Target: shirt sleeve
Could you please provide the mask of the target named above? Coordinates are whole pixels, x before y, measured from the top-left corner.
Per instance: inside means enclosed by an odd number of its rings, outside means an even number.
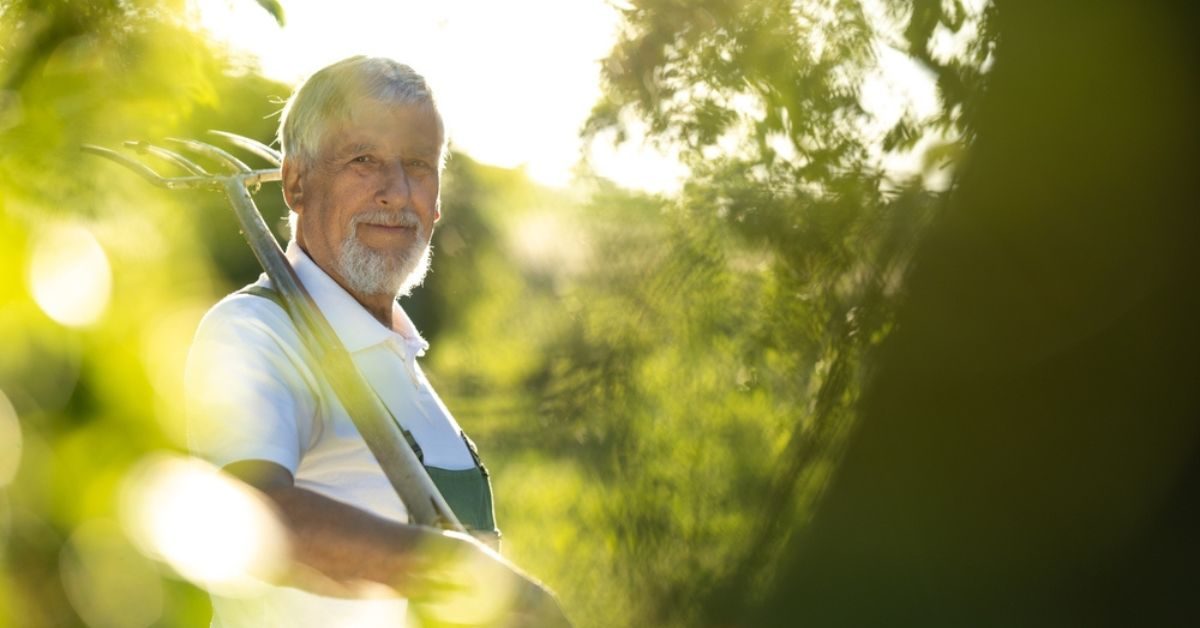
[[[246,460],[265,460],[286,467],[295,477],[303,453],[307,450],[319,425],[315,378],[305,365],[303,345],[282,308],[266,299],[250,295],[233,295],[215,306],[202,320],[189,353],[185,377],[189,446],[193,453],[219,466]]]

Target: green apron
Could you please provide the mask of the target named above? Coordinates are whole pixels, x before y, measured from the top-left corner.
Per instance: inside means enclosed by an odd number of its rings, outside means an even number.
[[[498,550],[500,534],[495,522],[492,491],[489,475],[474,444],[463,432],[459,431],[475,464],[474,468],[459,470],[450,470],[424,465],[423,452],[410,433],[393,417],[393,419],[443,497],[462,524],[472,535]],[[251,283],[237,292],[271,300],[287,312],[287,308],[280,294],[271,288]]]
[[[475,468],[460,470],[450,470],[424,465],[423,455],[408,431],[401,428],[436,486],[462,524],[473,535],[499,552],[500,532],[495,523],[492,489],[488,472],[481,460],[474,444],[464,432],[460,433],[475,463]]]

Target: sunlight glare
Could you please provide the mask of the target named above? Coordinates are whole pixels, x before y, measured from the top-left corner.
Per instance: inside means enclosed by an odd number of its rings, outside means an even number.
[[[585,268],[591,255],[583,234],[577,231],[560,215],[552,211],[533,212],[522,218],[511,234],[512,250],[525,266],[547,273],[576,273]]]
[[[629,118],[624,123],[629,138],[618,145],[614,145],[615,132],[611,131],[600,132],[586,147],[588,164],[597,175],[627,189],[634,189],[656,194],[673,195],[680,191],[690,172],[687,166],[682,163],[677,151],[672,153],[653,146],[645,139],[645,125],[639,121]]]
[[[353,54],[386,55],[408,64],[427,77],[437,93],[452,147],[481,162],[508,168],[524,166],[531,178],[545,185],[567,186],[580,156],[579,130],[600,96],[600,64],[615,42],[620,16],[617,8],[605,0],[515,0],[503,3],[451,0],[435,3],[407,3],[364,0],[346,0],[336,3],[284,3],[288,24],[281,29],[255,3],[223,0],[192,0],[198,24],[216,40],[258,60],[265,75],[292,85],[322,66]],[[643,163],[626,159],[605,160],[602,175],[617,180],[645,181],[633,172]]]
[[[283,569],[287,553],[284,529],[272,510],[258,494],[201,460],[161,454],[144,461],[127,476],[122,505],[123,520],[132,538],[147,555],[164,561],[186,579],[226,596],[251,595]]]
[[[444,566],[447,573],[443,576],[447,582],[461,583],[462,589],[446,592],[431,603],[424,605],[422,610],[438,621],[454,625],[492,625],[512,606],[519,592],[515,587],[513,579],[502,561],[489,558],[482,554],[469,554],[466,560]]]
[[[35,243],[29,270],[29,281],[34,300],[49,317],[61,324],[72,327],[86,326],[96,321],[104,312],[109,302],[112,282],[110,265],[105,251],[90,231],[79,225],[66,224],[49,228]]]

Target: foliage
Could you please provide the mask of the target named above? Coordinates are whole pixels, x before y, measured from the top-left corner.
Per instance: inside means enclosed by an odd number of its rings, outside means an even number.
[[[586,297],[582,324],[604,324],[586,355],[598,353],[611,369],[592,376],[592,386],[613,393],[571,410],[588,418],[589,431],[608,435],[606,475],[613,504],[600,528],[618,530],[618,563],[637,563],[623,577],[634,614],[661,626],[730,622],[772,581],[779,549],[810,512],[853,424],[853,409],[865,371],[864,352],[887,334],[890,310],[912,249],[939,198],[916,180],[895,182],[878,166],[879,142],[885,150],[911,150],[924,135],[963,123],[959,108],[969,93],[942,89],[947,107],[928,121],[901,117],[882,139],[864,133],[871,114],[861,104],[860,90],[888,33],[883,14],[865,3],[841,0],[805,3],[648,0],[629,4],[623,34],[604,66],[605,92],[586,129],[596,138],[611,130],[620,141],[643,125],[650,140],[677,150],[692,172],[680,196],[631,213],[616,210],[629,200],[597,201],[596,212],[616,222],[611,230],[590,229],[620,262],[605,273],[582,278],[575,292]],[[917,5],[904,34],[911,49],[930,58],[926,46],[934,25],[963,26],[964,11],[941,13]],[[972,91],[982,79],[979,41],[962,58],[945,59],[942,74],[969,73]],[[594,361],[569,360],[560,371],[577,372]]]
[[[0,436],[0,457],[20,463],[15,479],[0,476],[2,495],[0,617],[22,626],[198,624],[207,616],[205,596],[143,557],[116,524],[123,477],[150,452],[182,447],[180,373],[190,336],[212,297],[230,285],[222,270],[244,278],[255,263],[237,240],[228,209],[219,197],[179,197],[156,192],[129,173],[79,151],[83,143],[114,146],[125,140],[201,135],[214,126],[268,139],[272,123],[241,103],[264,103],[287,90],[253,75],[182,22],[182,3],[13,2],[0,11],[0,236],[4,273],[0,288],[0,334],[5,348],[0,363],[0,423],[20,418],[19,433]]]
[[[791,626],[798,615],[815,625],[1056,626],[1186,625],[1195,617],[1200,515],[1195,498],[1200,487],[1200,398],[1192,369],[1200,344],[1195,323],[1198,213],[1191,182],[1200,132],[1195,7],[1181,2],[1006,3],[997,18],[998,43],[986,93],[974,105],[974,143],[946,210],[917,250],[894,332],[872,361],[878,374],[864,391],[859,429],[817,518],[783,553],[785,566],[765,601],[745,618],[746,625]]]

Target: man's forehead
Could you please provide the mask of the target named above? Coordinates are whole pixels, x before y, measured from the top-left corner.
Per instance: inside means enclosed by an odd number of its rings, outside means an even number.
[[[327,147],[337,154],[359,153],[372,152],[391,147],[385,145],[381,142],[352,137],[347,137],[347,134],[342,134],[340,138],[335,135],[327,140]],[[437,155],[440,151],[441,145],[420,141],[402,141],[399,147],[406,152],[421,155]]]
[[[434,158],[441,154],[441,144],[423,138],[397,132],[390,138],[381,138],[352,127],[342,126],[330,129],[322,143],[321,151],[332,157],[341,157],[346,155],[379,152],[398,152],[405,155]]]

